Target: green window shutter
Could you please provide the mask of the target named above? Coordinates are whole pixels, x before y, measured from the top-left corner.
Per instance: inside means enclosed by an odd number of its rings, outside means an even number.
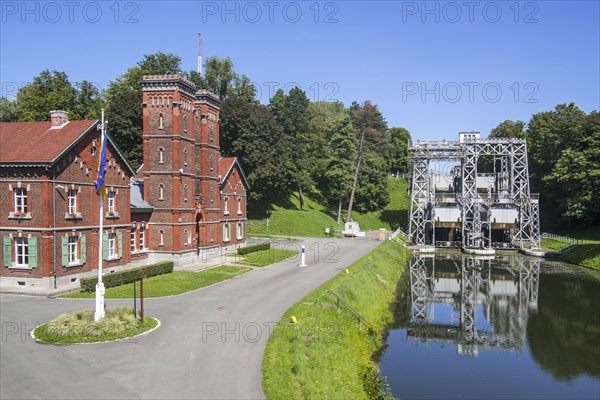
[[[86,237],[85,235],[81,235],[79,241],[80,239],[80,262],[83,264],[87,263],[86,262],[86,251],[87,253],[86,244]]]
[[[108,258],[108,234],[103,234],[102,239],[102,243],[103,249],[102,254],[103,260],[107,260]]]
[[[4,236],[3,239],[3,252],[4,266],[8,268],[9,267],[11,266],[12,260],[12,238],[8,236]]]
[[[33,268],[37,268],[37,262],[38,258],[37,249],[37,238],[33,237],[32,237],[28,239],[28,261],[29,267]]]
[[[121,258],[122,256],[122,232],[119,231],[117,236],[118,248],[118,258]]]
[[[62,243],[61,242],[62,252],[62,259],[61,257],[62,266],[64,267],[68,265],[68,238],[67,236],[63,236],[61,237]]]

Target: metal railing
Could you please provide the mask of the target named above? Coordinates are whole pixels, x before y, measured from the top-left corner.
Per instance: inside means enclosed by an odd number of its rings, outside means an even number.
[[[577,239],[565,236],[553,234],[545,232],[544,231],[541,235],[541,239],[545,238],[554,240],[566,243],[570,245],[579,244],[579,240]]]
[[[340,308],[340,304],[343,306],[356,318],[359,325],[362,324],[372,333],[373,329],[370,323],[342,299],[341,297],[331,290],[326,293],[331,295],[336,298],[336,307],[338,311]]]

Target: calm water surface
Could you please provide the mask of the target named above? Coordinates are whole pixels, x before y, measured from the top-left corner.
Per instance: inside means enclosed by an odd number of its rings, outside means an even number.
[[[390,332],[379,366],[395,397],[402,399],[445,399],[454,398],[489,399],[600,399],[600,282],[582,270],[565,264],[518,256],[498,256],[488,259],[475,258],[457,254],[438,255],[429,257],[415,256],[410,262],[410,272],[400,284],[395,326]]]

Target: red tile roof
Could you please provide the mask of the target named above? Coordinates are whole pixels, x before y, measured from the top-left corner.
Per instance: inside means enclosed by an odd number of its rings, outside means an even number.
[[[80,121],[71,121],[61,129],[50,129],[51,121],[37,122],[10,122],[0,123],[0,163],[23,163],[48,164],[54,162],[60,154],[73,145],[87,131],[98,121],[94,120],[82,120]]]
[[[221,184],[223,184],[226,180],[232,171],[234,166],[237,165],[242,179],[246,187],[249,188],[245,175],[238,162],[236,157],[223,157],[225,158],[220,158],[219,163],[219,172],[221,176]]]
[[[221,176],[221,182],[224,182],[227,177],[229,174],[231,169],[236,161],[236,157],[223,157],[225,158],[220,158],[219,163],[219,172]]]

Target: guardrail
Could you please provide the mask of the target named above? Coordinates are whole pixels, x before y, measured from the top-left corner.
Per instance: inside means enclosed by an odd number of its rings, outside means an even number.
[[[570,238],[570,237],[543,232],[541,235],[541,239],[546,238],[566,243],[570,245],[579,244],[579,240],[574,238]]]
[[[363,324],[372,333],[373,329],[368,321],[357,312],[341,298],[341,297],[331,290],[326,293],[336,297],[336,307],[338,311],[340,308],[340,304],[346,308],[357,320],[359,324]]]

